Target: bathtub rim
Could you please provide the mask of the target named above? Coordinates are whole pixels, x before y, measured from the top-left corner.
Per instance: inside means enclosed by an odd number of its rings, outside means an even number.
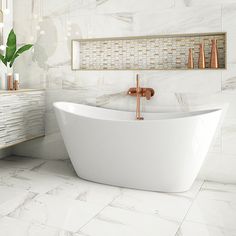
[[[131,111],[127,111],[117,110],[99,107],[89,105],[70,102],[59,101],[53,103],[53,107],[68,114],[75,115],[88,119],[95,120],[107,121],[122,122],[139,122],[135,118],[135,112]],[[149,122],[162,121],[168,120],[183,119],[197,117],[206,115],[217,112],[223,112],[228,109],[226,108],[227,104],[222,107],[215,108],[209,109],[204,109],[195,111],[185,112],[174,112],[176,111],[170,112],[142,112],[143,117],[144,115],[144,120],[141,120],[143,121],[138,123],[145,123]],[[101,116],[103,115],[103,117],[94,116],[83,114],[83,112],[73,112],[60,105],[68,105],[68,104],[73,106],[75,107],[79,107],[93,109],[94,111],[111,112],[118,114],[116,118],[106,117],[105,117],[103,113]],[[123,114],[126,114],[131,116],[133,118],[127,119],[122,119],[122,118],[118,116]],[[154,117],[150,119],[145,119],[145,117],[154,115],[159,115],[164,117]]]

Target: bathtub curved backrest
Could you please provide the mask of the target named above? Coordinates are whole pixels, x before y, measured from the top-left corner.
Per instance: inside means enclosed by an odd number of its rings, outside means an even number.
[[[68,102],[57,102],[53,104],[55,108],[65,112],[84,117],[94,119],[108,120],[125,121],[131,121],[135,120],[135,114],[134,112],[113,110],[97,107],[90,106],[81,104],[77,104]],[[194,116],[198,116],[211,113],[217,112],[223,110],[221,109],[210,109],[208,110],[204,110],[188,112],[171,112],[153,113],[149,113],[143,112],[142,115],[143,115],[145,119],[144,121],[168,119],[174,119]]]

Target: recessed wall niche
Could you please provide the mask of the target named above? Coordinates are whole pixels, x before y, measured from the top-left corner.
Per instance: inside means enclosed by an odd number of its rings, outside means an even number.
[[[202,34],[164,35],[134,37],[116,38],[80,39],[76,40],[72,40],[72,69],[75,70],[176,70],[187,69],[188,56],[189,48],[193,48],[194,68],[198,70],[199,44],[203,42],[205,47],[206,67],[210,69],[211,45],[211,39],[217,39],[219,65],[219,69],[225,69],[226,61],[226,33],[204,33]]]

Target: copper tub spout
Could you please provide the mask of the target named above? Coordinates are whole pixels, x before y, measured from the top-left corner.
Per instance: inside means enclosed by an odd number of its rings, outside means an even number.
[[[136,76],[136,88],[130,88],[128,91],[128,95],[132,96],[136,96],[136,119],[138,120],[142,120],[145,118],[141,117],[140,104],[140,99],[141,97],[145,97],[148,100],[150,100],[152,96],[153,97],[155,93],[154,89],[150,88],[140,88],[140,79],[138,73]]]

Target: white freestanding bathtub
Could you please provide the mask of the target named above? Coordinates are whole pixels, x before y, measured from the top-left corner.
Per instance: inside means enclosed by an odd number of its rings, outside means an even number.
[[[207,110],[195,112],[183,113],[143,113],[145,120],[141,121],[135,120],[135,113],[111,110],[66,102],[59,102],[54,104],[56,114],[61,132],[67,149],[73,165],[78,175],[82,178],[96,182],[112,185],[147,190],[169,192],[180,192],[188,190],[193,183],[202,165],[210,146],[222,114],[222,109]]]

